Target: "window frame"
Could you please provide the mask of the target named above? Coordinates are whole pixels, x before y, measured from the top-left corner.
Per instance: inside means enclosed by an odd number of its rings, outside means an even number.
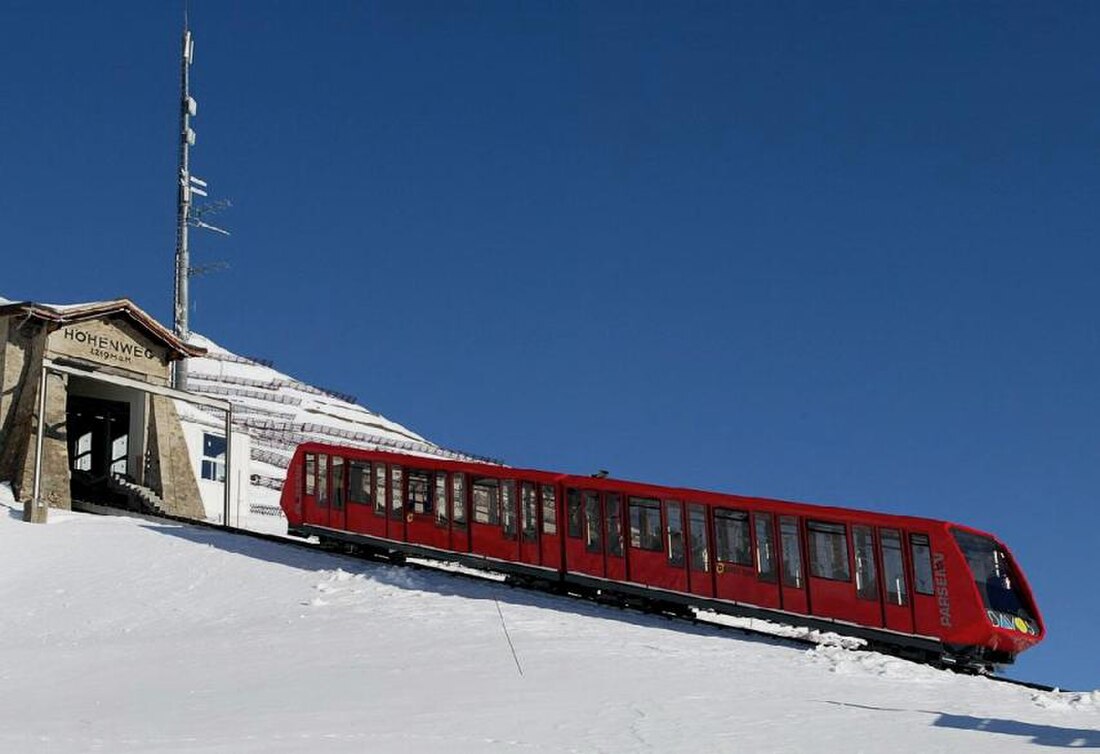
[[[931,537],[926,533],[910,532],[907,537],[913,570],[913,590],[915,594],[926,596],[933,596],[935,592],[934,572],[932,566],[932,560]],[[922,588],[922,578],[925,574],[919,566],[927,566],[927,588]],[[923,547],[926,557],[919,558],[917,554],[917,547]]]
[[[841,583],[851,583],[853,579],[853,572],[849,528],[848,524],[832,521],[827,521],[816,519],[806,519],[807,540],[809,555],[809,573],[811,577]],[[835,537],[840,537],[843,542],[843,571],[840,575],[835,570],[827,574],[818,573],[818,542],[820,537],[812,536],[816,534],[829,538],[832,542],[830,556],[827,562],[823,560],[822,565],[836,566],[837,562],[832,556],[836,556]]]
[[[639,496],[628,496],[629,534],[629,546],[636,549],[652,552],[664,552],[664,541],[662,515],[663,506],[658,498],[647,498]],[[656,526],[656,533],[652,532],[651,525],[655,520]],[[635,511],[638,512],[637,522],[638,526],[635,526]],[[637,541],[634,537],[637,528]]]
[[[712,510],[711,523],[714,529],[715,543],[715,562],[744,567],[754,567],[751,517],[747,510],[730,508],[723,506],[714,506]],[[743,530],[743,549],[737,548],[735,539],[725,541],[732,529],[719,525],[719,520],[726,522],[740,522],[740,527],[735,526],[732,530],[736,531],[738,527]]]
[[[347,500],[348,504],[371,505],[373,501],[373,487],[372,462],[354,459],[348,459],[346,463],[348,482],[348,489]],[[352,483],[352,479],[357,475],[360,483],[358,489]],[[361,493],[366,493],[364,498],[357,497]],[[363,482],[365,478],[365,486]]]

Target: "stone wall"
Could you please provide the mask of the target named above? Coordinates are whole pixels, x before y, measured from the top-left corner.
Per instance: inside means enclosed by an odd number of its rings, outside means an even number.
[[[147,471],[146,485],[155,491],[164,501],[163,507],[166,513],[203,520],[205,513],[179,417],[172,399],[161,396],[152,396],[149,429],[149,467]]]
[[[0,430],[0,478],[10,479],[16,499],[26,503],[33,497],[35,444],[38,428],[38,396],[45,339],[41,328],[27,324],[22,328],[10,327],[5,350],[4,383],[7,413]],[[66,377],[52,374],[47,377],[47,398],[41,474],[41,498],[51,507],[67,509],[71,507],[66,425]],[[46,508],[31,510],[28,505],[24,513],[25,520],[45,520]]]

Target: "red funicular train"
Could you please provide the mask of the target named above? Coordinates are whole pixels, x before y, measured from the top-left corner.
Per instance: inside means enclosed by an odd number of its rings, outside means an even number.
[[[693,607],[844,633],[923,659],[977,668],[1008,662],[1044,637],[1043,623],[1028,584],[1008,549],[992,535],[948,522],[550,472],[308,443],[296,449],[280,499],[291,533],[378,551],[451,561],[565,589],[678,609]]]

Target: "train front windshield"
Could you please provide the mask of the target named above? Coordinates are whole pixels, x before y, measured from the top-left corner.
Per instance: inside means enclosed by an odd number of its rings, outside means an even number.
[[[1024,596],[1016,586],[1017,579],[1007,554],[1001,546],[990,538],[954,529],[953,534],[968,563],[986,608],[1022,618],[1029,622],[1034,622],[1034,618]]]

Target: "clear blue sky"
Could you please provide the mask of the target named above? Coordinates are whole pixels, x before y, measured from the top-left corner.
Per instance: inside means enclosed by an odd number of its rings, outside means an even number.
[[[1100,259],[1100,5],[1093,3],[520,3],[194,2],[196,130],[193,170],[236,206],[221,218],[233,237],[198,236],[194,262],[229,261],[231,269],[195,281],[193,328],[239,352],[272,358],[283,371],[344,392],[438,442],[526,465],[585,472],[605,467],[621,477],[953,519],[996,532],[1014,548],[1037,592],[1050,632],[1047,644],[1020,659],[1019,676],[1088,690],[1100,687],[1096,646],[1100,396]],[[163,321],[171,321],[180,3],[139,1],[102,3],[1,0],[0,224],[4,248],[0,295],[53,303],[129,296]]]

